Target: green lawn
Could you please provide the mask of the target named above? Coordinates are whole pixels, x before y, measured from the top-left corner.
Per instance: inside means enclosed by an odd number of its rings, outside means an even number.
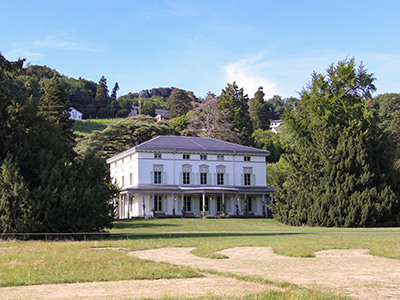
[[[73,122],[73,129],[74,133],[83,136],[85,136],[89,134],[95,130],[101,131],[105,129],[109,124],[116,123],[122,120],[124,120],[120,118],[116,118],[112,119],[93,119],[83,120],[81,121],[77,120]]]
[[[104,240],[81,241],[55,241],[51,242],[37,241],[0,241],[0,286],[9,286],[51,283],[100,281],[136,279],[181,278],[207,275],[205,271],[142,260],[127,255],[128,251],[164,247],[195,247],[193,253],[201,256],[224,259],[221,255],[217,255],[213,252],[223,249],[240,246],[271,246],[277,254],[307,257],[313,256],[316,250],[333,249],[366,248],[374,255],[400,259],[400,228],[362,228],[354,229],[295,227],[286,226],[270,219],[178,219],[161,219],[117,221],[110,237]],[[344,299],[329,295],[322,295],[318,291],[303,289],[288,284],[286,292],[270,292],[244,299]],[[260,280],[249,277],[240,280]],[[283,284],[271,283],[279,286]]]

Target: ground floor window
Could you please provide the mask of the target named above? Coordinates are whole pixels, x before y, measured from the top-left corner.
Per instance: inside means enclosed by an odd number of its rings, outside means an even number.
[[[246,206],[245,209],[246,212],[252,212],[252,201],[251,197],[247,197],[247,199],[245,203]]]
[[[161,195],[155,195],[154,198],[154,210],[158,212],[162,211],[163,210],[162,207],[162,199]]]
[[[184,196],[184,211],[189,212],[193,211],[192,210],[192,205],[191,196]]]
[[[221,196],[217,196],[217,211],[223,211],[222,198]]]

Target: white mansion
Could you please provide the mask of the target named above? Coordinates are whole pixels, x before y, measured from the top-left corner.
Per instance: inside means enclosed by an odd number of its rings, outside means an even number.
[[[263,150],[209,138],[174,136],[159,136],[114,156],[108,159],[112,179],[117,182],[121,190],[120,196],[114,202],[116,209],[116,217],[122,219],[135,217],[170,216],[220,215],[222,214],[248,216],[268,216],[267,204],[274,189],[267,187],[266,166],[266,159],[270,152]]]

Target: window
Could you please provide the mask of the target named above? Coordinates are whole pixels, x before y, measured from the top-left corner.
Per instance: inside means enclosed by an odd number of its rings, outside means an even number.
[[[209,199],[207,196],[205,199],[205,211],[208,211],[209,203]],[[199,207],[199,209],[202,213],[203,209],[203,200],[204,199],[200,198]]]
[[[245,211],[248,212],[252,212],[252,201],[251,197],[247,197],[246,201],[245,202]]]
[[[154,198],[154,210],[158,212],[162,211],[162,199],[161,195],[155,195]]]
[[[130,184],[132,187],[133,183],[133,175],[134,174],[130,173]]]
[[[217,196],[217,211],[223,211],[222,201],[222,197],[221,196]]]
[[[224,185],[224,173],[217,173],[217,185]]]
[[[217,155],[217,160],[219,161],[223,161],[224,160],[224,156],[222,155]]]
[[[250,186],[251,184],[251,174],[245,173],[244,176],[244,185],[246,186]]]
[[[157,159],[161,159],[162,157],[161,153],[154,153],[154,158]]]
[[[244,156],[244,161],[250,161],[250,156]]]
[[[189,196],[184,196],[184,211],[188,212],[192,211],[192,206],[191,197]]]
[[[190,184],[190,172],[183,172],[183,184]]]
[[[190,158],[190,154],[183,154],[183,159],[185,160],[189,160]]]
[[[161,184],[161,171],[154,171],[154,184]]]
[[[200,155],[200,160],[207,160],[207,155]]]
[[[207,173],[200,173],[200,184],[202,185],[206,185],[207,183]]]
[[[124,187],[125,185],[125,180],[124,176],[122,176],[121,183],[121,187]]]

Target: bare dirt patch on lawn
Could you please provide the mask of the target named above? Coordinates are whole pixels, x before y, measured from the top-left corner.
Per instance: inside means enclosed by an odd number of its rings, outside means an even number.
[[[228,297],[246,295],[277,288],[271,286],[241,281],[234,279],[215,276],[207,276],[209,277],[186,279],[135,280],[104,282],[40,285],[0,288],[0,299],[102,299],[154,299],[168,297],[183,299],[190,297],[197,297],[210,295]]]
[[[259,276],[269,280],[287,282],[310,288],[316,288],[349,296],[360,299],[400,299],[400,260],[391,259],[373,256],[363,249],[339,250],[328,250],[316,252],[316,257],[308,258],[289,257],[275,254],[271,247],[237,247],[223,250],[217,253],[226,255],[229,259],[209,259],[196,256],[191,253],[194,248],[165,248],[136,251],[129,254],[139,258],[195,267],[202,269],[208,269],[242,275]]]

